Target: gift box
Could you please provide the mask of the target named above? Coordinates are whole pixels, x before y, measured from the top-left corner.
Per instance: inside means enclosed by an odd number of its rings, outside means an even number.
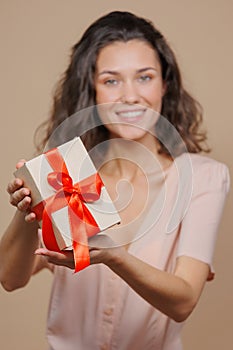
[[[32,210],[36,213],[37,219],[42,229],[42,236],[44,244],[49,250],[62,251],[69,249],[73,249],[74,253],[75,267],[75,271],[79,271],[90,264],[88,244],[88,238],[120,222],[120,218],[103,182],[80,138],[78,137],[64,144],[28,161],[13,174],[24,181],[24,186],[31,190],[32,206]]]

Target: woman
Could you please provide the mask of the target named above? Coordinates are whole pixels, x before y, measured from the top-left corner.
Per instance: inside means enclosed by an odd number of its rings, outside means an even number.
[[[108,230],[105,235],[97,235],[90,240],[91,266],[75,275],[73,271],[74,265],[72,253],[58,253],[39,248],[38,227],[34,213],[30,211],[30,192],[19,178],[14,180],[8,185],[11,203],[17,207],[17,211],[1,242],[0,249],[0,278],[4,289],[11,290],[22,287],[27,284],[32,274],[47,267],[55,274],[48,317],[48,338],[51,349],[123,349],[150,349],[181,350],[180,328],[196,305],[207,280],[213,278],[212,259],[217,230],[229,185],[228,171],[225,165],[197,154],[204,150],[205,134],[199,132],[201,114],[199,105],[183,88],[178,66],[173,53],[163,36],[148,21],[126,12],[113,12],[99,19],[88,28],[81,39],[73,48],[70,64],[56,92],[53,111],[41,149],[48,140],[49,146],[64,141],[74,133],[81,136],[88,150],[97,150],[94,155],[98,160],[99,171],[119,211],[122,220],[119,226]],[[71,116],[75,113],[82,122],[82,110],[87,111],[87,121],[91,120],[94,124],[74,129]],[[59,126],[72,124],[72,132]],[[22,166],[22,160],[16,166]]]

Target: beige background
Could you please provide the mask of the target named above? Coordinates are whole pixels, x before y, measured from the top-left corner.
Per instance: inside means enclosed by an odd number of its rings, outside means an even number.
[[[232,19],[233,5],[232,0],[175,0],[114,1],[104,0],[97,1],[61,0],[0,0],[0,37],[1,53],[0,57],[1,135],[0,139],[1,159],[1,174],[0,193],[1,199],[0,222],[0,235],[3,233],[14,211],[8,203],[8,198],[5,189],[12,175],[16,161],[21,157],[30,158],[33,153],[33,133],[37,125],[47,117],[51,102],[51,95],[54,84],[68,63],[69,49],[78,39],[83,30],[97,17],[111,10],[120,9],[130,10],[138,14],[151,19],[163,32],[176,52],[184,77],[185,84],[202,104],[205,111],[205,124],[209,132],[209,142],[213,149],[211,156],[226,163],[232,172],[232,138],[233,116],[232,111],[233,49],[232,45],[233,23]],[[228,199],[217,245],[215,257],[216,278],[214,282],[208,284],[197,308],[191,317],[183,332],[185,350],[203,349],[208,350],[231,349],[233,342],[233,297],[232,250],[233,246],[232,223],[232,193]],[[8,294],[0,287],[0,347],[4,350],[22,349],[27,350],[41,350],[47,348],[44,334],[51,279],[50,273],[45,271],[33,278],[27,288]]]

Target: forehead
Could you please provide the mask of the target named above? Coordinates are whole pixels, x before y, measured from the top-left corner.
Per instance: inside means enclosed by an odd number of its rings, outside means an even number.
[[[103,68],[112,67],[117,69],[118,67],[127,66],[131,67],[139,65],[142,66],[153,65],[157,67],[160,64],[157,52],[148,42],[141,40],[137,39],[133,39],[126,42],[120,41],[116,41],[109,44],[100,50],[97,59],[96,66],[97,70]]]

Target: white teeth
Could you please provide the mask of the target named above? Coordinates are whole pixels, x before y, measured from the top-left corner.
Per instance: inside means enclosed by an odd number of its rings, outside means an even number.
[[[143,110],[140,110],[136,111],[130,111],[120,112],[116,113],[121,117],[126,118],[135,118],[141,116],[144,111]]]

